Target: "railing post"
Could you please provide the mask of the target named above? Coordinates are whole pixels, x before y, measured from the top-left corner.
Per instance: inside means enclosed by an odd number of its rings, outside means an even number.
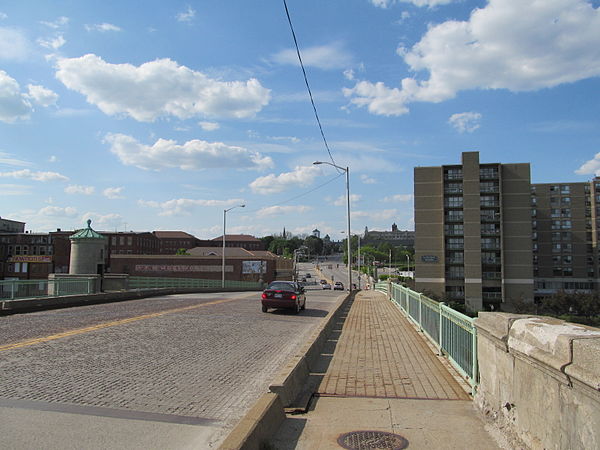
[[[439,339],[438,337],[440,355],[443,355],[444,351],[443,350],[443,315],[442,313],[444,304],[446,303],[441,302],[439,305]]]
[[[471,383],[472,389],[472,393],[473,397],[476,393],[476,390],[478,374],[478,366],[477,343],[477,330],[473,325],[471,331],[472,338],[472,378]]]
[[[12,301],[15,297],[15,285],[16,281],[14,280],[12,280],[11,287],[11,299]]]
[[[420,331],[423,331],[422,322],[422,295],[423,294],[419,293],[419,327]]]

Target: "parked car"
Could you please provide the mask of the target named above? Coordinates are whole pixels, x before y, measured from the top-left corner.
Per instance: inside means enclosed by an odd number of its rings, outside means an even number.
[[[342,283],[338,281],[334,283],[333,290],[344,290],[344,287]]]
[[[322,289],[325,290],[331,290],[332,287],[331,286],[329,283],[326,282],[322,284]]]
[[[328,282],[324,279],[321,279],[319,282],[321,285],[325,284]]]
[[[299,283],[291,281],[274,281],[264,290],[261,297],[262,311],[267,313],[269,308],[279,308],[292,309],[297,313],[306,308],[306,299],[304,287],[299,284]]]
[[[306,273],[306,278],[311,278],[312,277],[310,273]]]

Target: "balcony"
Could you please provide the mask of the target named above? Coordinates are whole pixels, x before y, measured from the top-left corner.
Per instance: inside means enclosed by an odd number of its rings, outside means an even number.
[[[483,207],[499,207],[500,205],[498,201],[481,201],[480,206]]]
[[[494,186],[492,187],[481,187],[480,189],[480,193],[499,193],[499,188],[498,186]]]
[[[445,297],[449,299],[458,300],[463,299],[465,298],[464,291],[448,291],[445,293]]]
[[[464,218],[464,216],[460,215],[459,216],[453,215],[446,215],[444,219],[446,223],[459,222],[463,222]]]
[[[457,250],[463,250],[464,248],[464,243],[447,243],[446,245],[446,249]]]
[[[482,214],[480,217],[481,222],[496,222],[500,220],[500,215],[499,213],[496,213],[492,214]]]
[[[453,280],[460,280],[464,279],[464,273],[446,273],[446,279]]]
[[[461,188],[451,188],[447,187],[445,188],[444,189],[444,193],[449,194],[461,194],[463,193],[463,189]]]
[[[464,231],[463,229],[457,230],[459,229],[446,229],[445,231],[445,235],[454,236],[462,236],[464,235]]]
[[[491,265],[499,265],[501,264],[501,260],[498,258],[482,258],[482,264]]]
[[[500,272],[482,272],[482,279],[489,280],[500,280],[502,277],[502,273]]]
[[[445,264],[458,265],[463,265],[464,263],[464,259],[460,258],[446,258],[445,262],[447,263]]]
[[[482,228],[481,231],[481,235],[499,235],[500,233],[500,229],[498,228],[492,228],[494,229],[488,228]]]
[[[493,242],[491,243],[482,243],[481,248],[481,249],[486,250],[496,250],[500,249],[500,243],[498,242]]]
[[[500,292],[482,292],[482,296],[483,300],[502,300],[502,293]]]

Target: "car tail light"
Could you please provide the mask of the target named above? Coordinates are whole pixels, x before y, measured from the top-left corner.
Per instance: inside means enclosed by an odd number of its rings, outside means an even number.
[[[267,298],[267,294],[263,292],[262,295],[262,299],[266,299]]]
[[[291,300],[296,300],[297,296],[294,294],[291,295]]]

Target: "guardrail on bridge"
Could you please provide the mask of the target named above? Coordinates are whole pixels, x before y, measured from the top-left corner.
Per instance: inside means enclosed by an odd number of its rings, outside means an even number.
[[[473,394],[475,394],[479,379],[477,353],[477,333],[474,324],[474,319],[454,310],[443,303],[435,301],[411,289],[395,283],[390,283],[391,289],[389,297],[411,321],[413,321],[428,338],[470,384]],[[375,289],[388,294],[388,282],[375,284]]]
[[[94,288],[95,278],[83,278],[63,278],[52,280],[45,279],[33,280],[0,280],[0,299],[5,300],[11,300],[25,298],[37,298],[52,297],[68,295],[74,295],[89,294],[94,292]]]

